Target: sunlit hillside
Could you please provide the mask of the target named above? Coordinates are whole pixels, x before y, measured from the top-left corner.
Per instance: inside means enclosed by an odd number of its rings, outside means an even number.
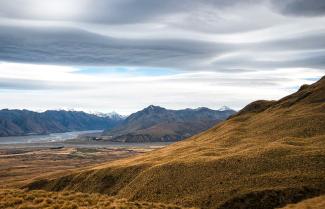
[[[318,197],[308,199],[298,203],[294,204],[290,204],[284,207],[283,209],[317,209],[321,209],[325,208],[325,196],[323,195]]]

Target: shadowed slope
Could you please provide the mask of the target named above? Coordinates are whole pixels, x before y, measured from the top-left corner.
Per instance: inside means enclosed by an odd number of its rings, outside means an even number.
[[[241,201],[240,208],[271,208],[283,206],[288,203],[295,202],[324,193],[325,188],[325,77],[313,85],[303,87],[297,92],[278,101],[268,102],[261,102],[257,105],[250,104],[235,116],[209,130],[185,140],[162,149],[139,156],[116,161],[87,171],[74,174],[53,180],[47,180],[36,182],[28,186],[30,189],[37,188],[52,190],[63,190],[67,189],[88,192],[98,192],[127,198],[133,200],[144,200],[178,204],[186,206],[198,206],[204,208],[212,208],[230,206],[236,209],[236,202]]]

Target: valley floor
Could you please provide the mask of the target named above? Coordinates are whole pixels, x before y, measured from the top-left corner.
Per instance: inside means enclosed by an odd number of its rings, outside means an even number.
[[[97,166],[102,163],[131,156],[150,151],[160,147],[137,146],[139,147],[85,147],[87,146],[79,147],[70,146],[64,147],[53,147],[44,145],[42,146],[16,146],[16,149],[12,146],[7,147],[5,146],[0,146],[0,189],[7,188],[16,188],[29,183],[30,182],[40,178],[52,178],[66,174],[70,172],[79,170],[86,169],[92,166]]]
[[[141,146],[131,147],[133,146],[121,147],[117,146],[112,148],[104,147],[74,147],[71,145],[68,147],[59,147],[47,146],[44,144],[41,146],[34,147],[29,145],[27,146],[0,146],[0,209],[16,208],[23,209],[42,209],[40,208],[57,209],[61,208],[70,209],[82,209],[94,208],[99,209],[104,208],[113,209],[137,209],[179,209],[184,208],[178,206],[165,204],[133,201],[129,201],[125,199],[118,199],[111,196],[93,193],[89,194],[85,193],[65,191],[66,192],[50,192],[39,190],[27,191],[19,188],[37,179],[46,178],[54,178],[75,171],[80,171],[91,167],[100,165],[102,163],[135,155],[153,150],[162,146]]]

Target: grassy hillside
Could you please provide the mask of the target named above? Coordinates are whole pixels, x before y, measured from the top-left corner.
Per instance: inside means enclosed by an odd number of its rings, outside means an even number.
[[[325,207],[325,195],[324,195],[317,197],[308,199],[296,204],[290,204],[282,208],[283,209],[324,209]]]
[[[165,209],[181,209],[183,208],[171,205],[159,204],[143,202],[134,202],[128,201],[124,199],[118,199],[104,195],[94,194],[90,194],[70,192],[63,192],[59,193],[51,192],[40,191],[38,190],[27,192],[23,190],[12,189],[10,190],[0,190],[0,209],[16,208],[23,209],[45,209],[43,208],[52,209],[87,209],[91,208],[102,209]]]
[[[241,112],[211,129],[200,134],[162,149],[134,157],[116,161],[82,172],[56,179],[37,181],[27,186],[31,189],[45,189],[54,191],[65,190],[71,190],[87,192],[97,192],[135,200],[151,201],[177,204],[185,206],[195,206],[205,208],[270,208],[281,207],[289,203],[293,203],[325,193],[325,77],[311,86],[304,86],[296,93],[277,101],[259,101],[248,105]]]

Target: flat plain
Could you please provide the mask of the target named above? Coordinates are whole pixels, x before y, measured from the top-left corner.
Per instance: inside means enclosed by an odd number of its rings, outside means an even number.
[[[0,189],[7,188],[17,188],[37,179],[44,178],[51,178],[75,171],[80,171],[97,165],[97,166],[104,162],[108,162],[114,160],[132,156],[150,151],[156,148],[148,147],[113,147],[115,148],[99,147],[90,148],[84,147],[80,148],[76,147],[28,147],[12,148],[0,147]]]

